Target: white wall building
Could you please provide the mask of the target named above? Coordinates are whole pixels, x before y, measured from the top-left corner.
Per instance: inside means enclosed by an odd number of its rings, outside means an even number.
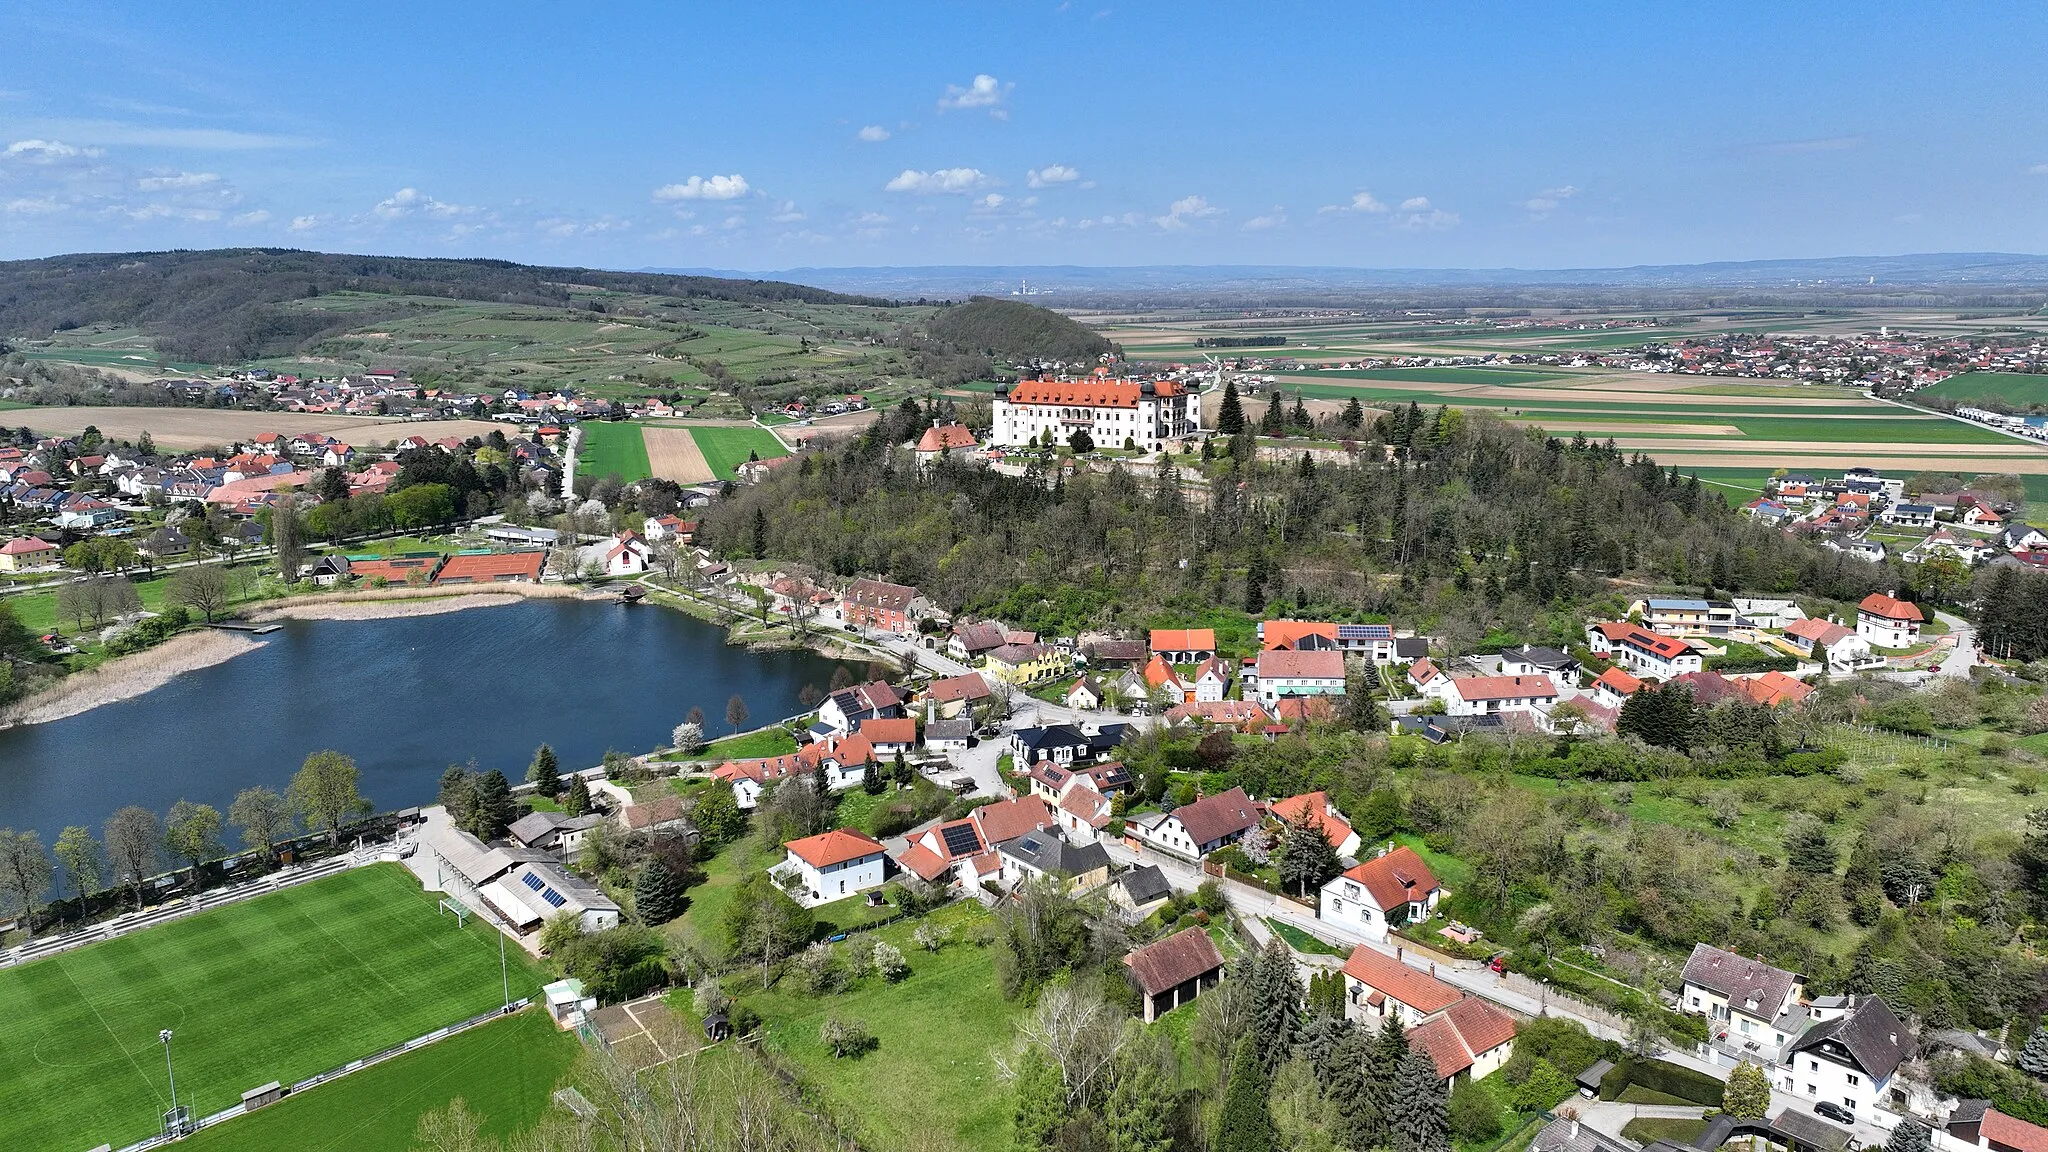
[[[1097,447],[1120,448],[1128,440],[1140,451],[1155,452],[1166,442],[1196,435],[1201,429],[1200,396],[1186,385],[1170,380],[1138,382],[1099,374],[1076,380],[1025,380],[1012,385],[999,385],[993,403],[994,426],[989,443],[998,446],[1023,446],[1049,431],[1058,445],[1066,445],[1075,431],[1086,431]]]
[[[882,844],[855,830],[842,828],[785,843],[786,859],[775,871],[784,875],[793,874],[801,878],[802,892],[800,900],[807,905],[827,903],[883,885],[886,850]]]

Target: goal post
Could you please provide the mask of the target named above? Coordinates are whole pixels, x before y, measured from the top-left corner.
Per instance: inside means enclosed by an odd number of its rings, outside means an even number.
[[[461,901],[448,897],[444,897],[439,900],[439,909],[441,914],[452,914],[457,918],[458,928],[466,927],[466,921],[472,914],[471,910]]]

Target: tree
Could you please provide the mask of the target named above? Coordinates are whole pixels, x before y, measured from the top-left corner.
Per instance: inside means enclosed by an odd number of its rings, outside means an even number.
[[[2037,1024],[2015,1061],[2020,1069],[2037,1078],[2048,1079],[2048,1029]]]
[[[1340,422],[1348,429],[1355,430],[1361,429],[1364,424],[1364,416],[1362,406],[1358,397],[1352,396],[1339,417]]]
[[[165,822],[165,844],[171,853],[187,861],[195,886],[199,881],[199,866],[224,854],[220,836],[223,821],[220,812],[210,805],[193,803],[182,799],[172,806]]]
[[[1059,1071],[1068,1110],[1078,1112],[1093,1106],[1111,1069],[1131,1035],[1123,1026],[1127,1018],[1104,998],[1097,982],[1061,979],[1045,987],[1031,1012],[1019,1026],[1021,1041],[1039,1050]]]
[[[1299,894],[1306,896],[1309,891],[1318,889],[1342,870],[1338,855],[1320,821],[1313,813],[1304,813],[1301,819],[1287,823],[1279,865],[1279,874],[1283,886],[1295,887]]]
[[[1464,1143],[1480,1143],[1498,1136],[1501,1129],[1501,1104],[1487,1084],[1480,1080],[1468,1079],[1453,1092],[1448,1100],[1447,1119],[1451,1133]]]
[[[104,851],[87,828],[80,826],[68,826],[61,831],[54,846],[55,856],[64,869],[74,895],[81,898],[97,891],[103,883],[104,871]]]
[[[705,735],[702,723],[686,721],[674,727],[672,734],[672,745],[678,751],[687,754],[694,754],[701,751],[705,743]]]
[[[552,799],[560,794],[562,785],[558,758],[550,745],[543,743],[538,749],[526,775],[526,781],[535,785],[537,793]]]
[[[1787,830],[1784,842],[1787,866],[1790,870],[1810,875],[1827,875],[1833,872],[1837,859],[1836,849],[1829,840],[1823,826],[1811,816],[1794,817]]]
[[[483,1133],[485,1117],[470,1111],[464,1099],[458,1096],[452,1099],[446,1108],[422,1114],[417,1122],[413,1139],[413,1146],[421,1152],[488,1152],[498,1146]]]
[[[1013,1086],[1016,1099],[1013,1114],[1014,1133],[1018,1148],[1026,1150],[1049,1148],[1067,1117],[1067,1096],[1058,1070],[1036,1047],[1029,1047],[1024,1053],[1013,1079]]]
[[[1131,1045],[1118,1062],[1111,1090],[1103,1104],[1102,1117],[1108,1132],[1110,1152],[1169,1152],[1173,1144],[1174,1089],[1166,1070],[1167,1053],[1155,1041]]]
[[[1280,389],[1276,388],[1269,394],[1269,404],[1261,420],[1260,433],[1269,437],[1280,437],[1286,430],[1286,419],[1282,404]]]
[[[1929,1129],[1914,1119],[1908,1118],[1901,1120],[1895,1127],[1885,1143],[1885,1152],[1929,1152],[1931,1141]]]
[[[1250,1036],[1256,1041],[1262,1069],[1276,1070],[1291,1052],[1301,1026],[1301,1005],[1303,994],[1291,950],[1276,935],[1254,961],[1251,994]]]
[[[22,922],[32,930],[41,900],[49,892],[54,872],[53,865],[37,833],[31,830],[17,832],[10,828],[0,828],[0,893],[21,911]]]
[[[332,749],[309,754],[291,781],[286,794],[292,809],[305,816],[309,827],[326,833],[330,849],[338,845],[340,828],[351,819],[368,812],[370,805],[358,790],[360,773],[353,759]]]
[[[1448,1108],[1443,1081],[1438,1078],[1435,1060],[1422,1048],[1410,1048],[1400,1065],[1394,1081],[1389,1122],[1397,1152],[1450,1152]]]
[[[635,911],[643,921],[651,926],[665,924],[680,915],[683,907],[683,890],[670,869],[653,860],[640,867],[635,877],[633,888],[633,900]]]
[[[592,799],[588,784],[585,778],[580,774],[572,777],[563,804],[565,813],[571,816],[580,816],[591,810]]]
[[[749,709],[743,698],[735,693],[728,701],[725,712],[725,719],[736,735],[749,718]]]
[[[1241,402],[1234,379],[1226,380],[1222,399],[1219,406],[1217,425],[1218,432],[1224,435],[1236,435],[1244,430],[1245,418]]]
[[[274,859],[274,843],[289,836],[293,826],[293,813],[285,798],[271,788],[258,786],[242,790],[232,803],[228,813],[229,822],[240,828],[246,846],[263,850],[266,860]]]
[[[287,583],[295,582],[304,565],[305,553],[305,529],[295,496],[285,492],[271,507],[269,513],[268,540],[273,545],[277,571],[281,579]]]
[[[698,798],[691,811],[691,819],[706,844],[714,846],[733,842],[745,834],[747,823],[746,814],[739,809],[730,781],[718,780]]]
[[[142,883],[151,873],[158,862],[163,841],[162,830],[156,816],[145,808],[130,805],[117,810],[103,826],[103,839],[117,882],[128,884],[132,888],[137,910],[142,908]]]
[[[1771,1099],[1771,1087],[1768,1077],[1759,1066],[1748,1060],[1744,1060],[1729,1074],[1724,1094],[1723,1110],[1737,1119],[1761,1119],[1767,1115]]]
[[[863,1020],[856,1018],[842,1018],[834,1015],[829,1017],[821,1024],[820,1040],[832,1053],[835,1058],[860,1056],[875,1047],[876,1039]]]
[[[489,840],[504,836],[512,821],[517,818],[517,806],[511,795],[509,782],[501,771],[494,769],[475,776],[474,794],[475,802],[468,831],[480,839]]]
[[[1268,1082],[1253,1038],[1248,1036],[1239,1043],[1219,1112],[1215,1137],[1212,1146],[1215,1152],[1275,1152],[1276,1136],[1268,1099]]]
[[[731,950],[735,955],[758,956],[763,966],[763,988],[768,987],[773,961],[784,957],[809,940],[814,926],[813,914],[775,886],[767,873],[758,871],[749,875],[737,886],[725,912],[722,926]]]
[[[228,605],[230,597],[227,575],[220,566],[212,564],[200,564],[179,570],[172,575],[165,589],[166,603],[187,608],[200,612],[210,624]]]

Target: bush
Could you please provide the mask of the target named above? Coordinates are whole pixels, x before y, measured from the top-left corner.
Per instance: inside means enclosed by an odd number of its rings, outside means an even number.
[[[1468,1079],[1450,1095],[1448,1115],[1451,1131],[1463,1143],[1478,1143],[1493,1139],[1501,1133],[1501,1105],[1489,1086],[1482,1081]]]
[[[1575,1092],[1575,1083],[1549,1061],[1539,1057],[1530,1063],[1520,1084],[1515,1086],[1510,1095],[1510,1103],[1518,1112],[1540,1112],[1549,1111]]]
[[[835,1058],[846,1057],[858,1058],[874,1048],[877,1041],[863,1021],[856,1018],[842,1019],[836,1016],[827,1018],[821,1027],[820,1040],[832,1053]]]
[[[1599,1095],[1602,1100],[1616,1100],[1628,1086],[1634,1085],[1706,1107],[1718,1108],[1722,1105],[1725,1085],[1713,1077],[1659,1060],[1629,1058],[1619,1063],[1601,1082]]]

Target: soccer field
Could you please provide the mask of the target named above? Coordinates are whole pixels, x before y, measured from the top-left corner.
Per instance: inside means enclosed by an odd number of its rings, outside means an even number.
[[[751,452],[763,460],[787,455],[787,451],[774,435],[763,429],[748,427],[691,427],[690,432],[716,477],[722,480],[731,480],[738,465],[746,462]]]
[[[160,1029],[172,1028],[179,1100],[201,1116],[236,1103],[243,1092],[272,1080],[293,1082],[497,1006],[502,1002],[498,945],[491,930],[475,920],[461,930],[401,866],[380,864],[271,894],[0,972],[0,1149],[85,1148],[104,1141],[119,1146],[156,1132],[170,1099]],[[533,995],[541,982],[523,951],[509,949],[513,998]]]

